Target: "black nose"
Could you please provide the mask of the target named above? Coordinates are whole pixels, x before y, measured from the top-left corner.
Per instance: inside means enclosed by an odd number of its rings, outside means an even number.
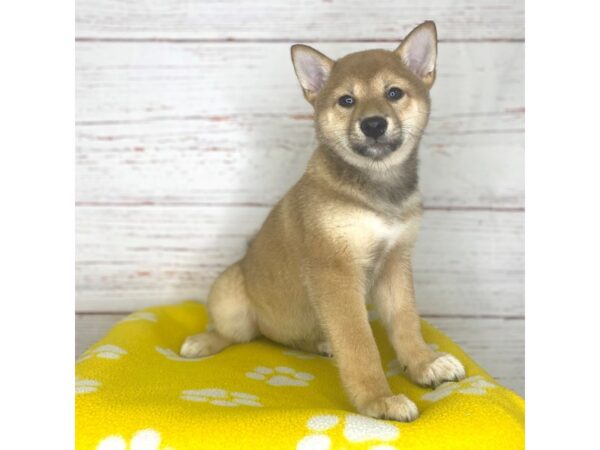
[[[361,129],[364,134],[369,137],[376,138],[384,134],[387,128],[387,121],[384,117],[378,116],[374,116],[363,119],[359,125]]]

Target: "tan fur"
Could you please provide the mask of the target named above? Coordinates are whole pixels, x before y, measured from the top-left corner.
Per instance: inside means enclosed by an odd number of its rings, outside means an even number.
[[[384,374],[377,347],[369,324],[365,301],[372,298],[388,331],[390,340],[408,376],[418,383],[434,386],[444,381],[465,377],[463,367],[453,356],[434,353],[423,340],[415,304],[410,255],[417,235],[422,213],[420,192],[411,188],[410,168],[429,115],[429,89],[435,77],[434,71],[417,77],[402,61],[403,43],[396,52],[376,50],[351,54],[335,62],[308,47],[295,46],[292,51],[297,65],[297,58],[312,58],[328,77],[322,89],[311,91],[320,79],[308,80],[297,70],[306,98],[314,106],[319,145],[302,177],[272,210],[242,260],[229,267],[215,282],[208,297],[208,308],[215,325],[215,331],[187,338],[180,352],[185,356],[204,356],[221,350],[232,343],[248,342],[259,334],[291,347],[313,352],[332,352],[339,369],[341,380],[351,400],[359,412],[375,417],[407,421],[415,419],[418,413],[416,406],[404,395],[393,395]],[[352,150],[353,146],[365,139],[359,128],[360,119],[374,115],[385,116],[389,122],[386,138],[403,137],[397,149],[380,160],[367,158]],[[383,95],[390,86],[400,87],[407,94],[393,104]],[[351,110],[339,106],[336,99],[349,93],[358,100]],[[434,27],[430,21],[420,27]]]

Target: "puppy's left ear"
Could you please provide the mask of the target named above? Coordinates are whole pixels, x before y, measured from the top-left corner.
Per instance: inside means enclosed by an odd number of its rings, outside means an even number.
[[[291,47],[291,52],[292,60],[295,71],[304,93],[305,98],[313,105],[319,91],[323,88],[328,78],[334,63],[331,59],[311,47],[304,45],[298,44]]]
[[[405,65],[422,80],[427,87],[431,88],[435,80],[435,70],[437,54],[437,31],[434,21],[427,21],[412,30],[395,51],[396,54],[400,56]]]

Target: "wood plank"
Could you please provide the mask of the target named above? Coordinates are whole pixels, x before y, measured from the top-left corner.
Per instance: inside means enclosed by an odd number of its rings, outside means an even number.
[[[264,120],[272,120],[281,115],[292,117],[305,117],[313,111],[303,98],[290,61],[290,45],[283,43],[191,43],[119,42],[108,43],[80,42],[76,46],[77,119],[79,123],[153,121],[175,118],[193,120],[207,116],[215,118],[232,115],[264,115]],[[432,92],[433,105],[430,132],[445,134],[459,132],[522,130],[524,114],[524,43],[442,43],[439,47],[437,80]],[[379,47],[393,49],[393,44],[347,42],[343,43],[317,43],[316,47],[336,59],[348,53]]]
[[[234,1],[206,0],[194,2],[166,2],[159,0],[149,0],[142,2],[125,2],[118,0],[78,0],[76,4],[76,37],[81,38],[159,39],[280,40],[321,40],[398,39],[419,23],[428,19],[436,20],[441,39],[524,39],[524,4],[518,0],[430,0],[424,3],[405,0],[382,0],[366,4],[363,0],[332,1],[306,0],[299,2],[285,2],[274,0],[242,0]]]
[[[289,60],[288,45],[270,44],[88,44],[78,45],[78,116],[81,122],[77,129],[78,199],[79,204],[163,204],[248,203],[273,204],[300,175],[315,143],[309,107],[301,97]],[[423,188],[427,205],[438,207],[522,207],[524,202],[523,185],[523,45],[504,44],[446,44],[439,81],[434,94],[434,109],[429,130],[421,148]],[[350,44],[328,44],[340,54],[350,50]]]
[[[442,330],[464,349],[469,355],[490,373],[502,384],[514,390],[522,396],[524,392],[524,319],[510,320],[499,318],[468,318],[426,317],[431,323]],[[80,355],[84,350],[98,340],[119,320],[126,314],[76,314],[76,356]]]
[[[77,207],[77,303],[79,311],[128,311],[146,306],[186,299],[203,299],[217,273],[242,256],[249,236],[258,230],[270,207],[223,207],[197,206],[145,207]],[[421,312],[428,314],[463,315],[523,315],[523,214],[519,212],[451,211],[426,211],[420,237],[415,252],[414,265],[418,300]]]
[[[270,121],[255,117],[236,117],[228,120],[163,121],[156,123],[88,126],[78,129],[77,168],[77,200],[79,204],[99,205],[106,204],[257,204],[272,205],[299,179],[316,145],[312,124],[308,121],[283,117]],[[502,133],[495,135],[482,134],[430,135],[425,137],[420,150],[420,165],[421,186],[426,205],[432,207],[522,207],[524,203],[523,133]]]

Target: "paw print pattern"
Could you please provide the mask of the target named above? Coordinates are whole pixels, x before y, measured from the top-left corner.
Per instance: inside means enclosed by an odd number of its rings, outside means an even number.
[[[308,386],[310,381],[314,379],[313,374],[302,372],[298,372],[294,369],[289,367],[280,366],[273,369],[271,368],[259,366],[252,371],[246,373],[246,377],[259,381],[263,381],[272,386],[297,386],[299,387]]]
[[[195,358],[191,358],[183,357],[178,354],[171,349],[157,346],[155,348],[157,352],[161,354],[170,360],[186,362],[192,362],[204,360],[208,359],[212,357],[212,355],[203,357]]]
[[[75,393],[78,394],[92,393],[97,391],[101,384],[99,381],[91,379],[76,379],[75,384]]]
[[[473,376],[458,382],[448,382],[444,383],[431,392],[426,393],[422,397],[422,399],[432,402],[438,401],[456,392],[457,393],[472,395],[485,395],[488,389],[494,388],[498,386],[486,380],[481,376]]]
[[[128,445],[126,440],[121,436],[112,436],[102,439],[96,448],[96,450],[127,450],[128,448],[131,450],[176,450],[172,447],[166,446],[162,447],[160,433],[149,428],[150,429],[137,431],[130,440]]]
[[[394,425],[387,422],[355,414],[350,414],[346,416],[344,425],[341,431],[347,443],[371,443],[368,450],[392,450],[396,448],[384,443],[395,440],[399,437],[400,433],[399,429]],[[310,418],[307,422],[307,428],[312,432],[300,440],[296,446],[296,450],[329,450],[332,445],[332,438],[331,434],[340,424],[340,418],[336,415],[318,415]]]
[[[172,447],[166,446],[161,446],[161,438],[160,433],[152,429],[147,429],[136,432],[128,444],[126,440],[121,436],[110,436],[104,439],[97,445],[96,450],[127,450],[128,448],[131,450],[176,450]]]
[[[95,357],[105,359],[118,359],[127,354],[127,351],[115,345],[107,344],[87,350],[82,355],[77,362],[81,362],[87,359],[93,358]]]
[[[193,390],[184,390],[181,395],[181,399],[196,402],[206,402],[218,406],[230,407],[245,406],[262,407],[263,405],[258,401],[259,397],[252,394],[241,392],[230,392],[223,389],[215,388],[207,388],[209,389]]]

